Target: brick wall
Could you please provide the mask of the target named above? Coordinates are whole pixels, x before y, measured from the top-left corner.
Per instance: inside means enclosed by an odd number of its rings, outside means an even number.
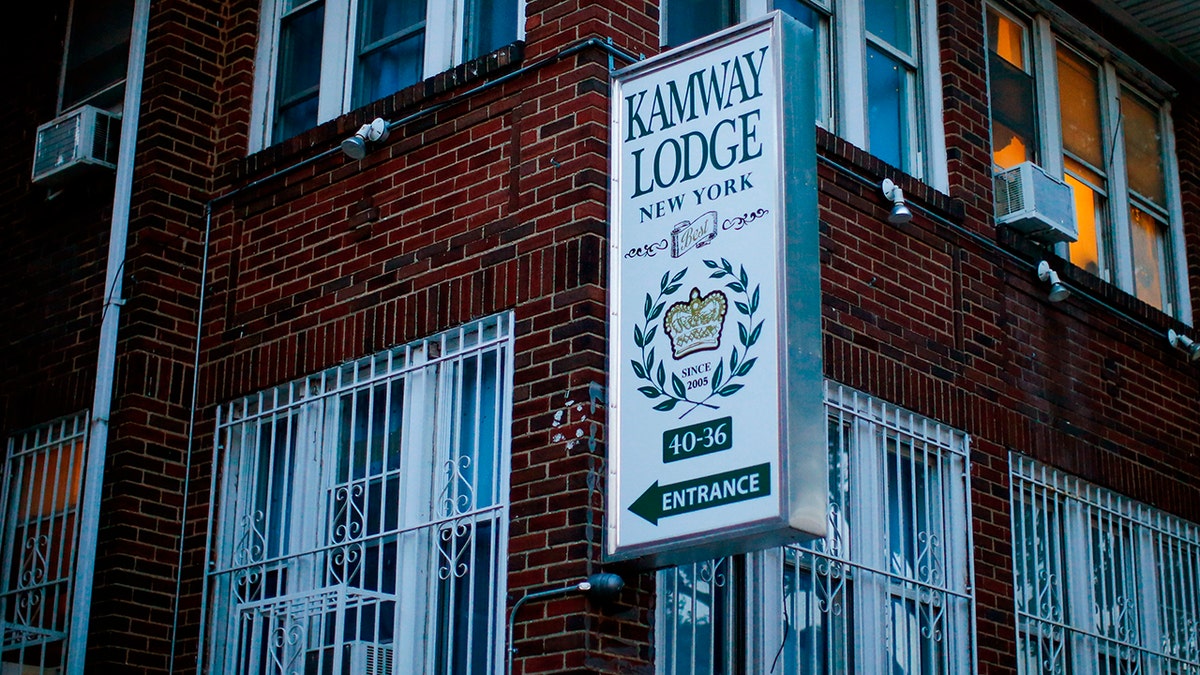
[[[559,59],[558,52],[594,35],[634,54],[657,51],[657,2],[529,1],[525,42],[246,157],[259,2],[166,0],[153,3],[116,399],[98,567],[90,668],[162,673],[168,668],[184,477],[190,477],[175,670],[193,673],[199,641],[215,405],[493,313],[512,309],[516,319],[508,606],[528,592],[565,586],[601,569],[606,306],[608,56],[596,47]],[[980,671],[1009,673],[1015,647],[1008,479],[1008,452],[1021,452],[1194,521],[1200,521],[1200,431],[1194,421],[1200,376],[1161,335],[1174,323],[1155,310],[1057,261],[1063,277],[1110,307],[1162,330],[1150,332],[1080,294],[1051,305],[1030,266],[1049,253],[991,224],[990,160],[979,1],[945,0],[937,5],[950,192],[940,193],[818,130],[825,361],[828,377],[969,432],[972,439],[972,504]],[[27,183],[33,120],[51,117],[54,99],[35,80],[9,74],[23,104],[7,103],[0,125],[1,172],[14,178],[0,187],[9,310],[0,417],[8,430],[89,406],[112,179],[86,184],[53,201]],[[516,673],[652,672],[654,575],[625,572],[628,585],[616,607],[596,608],[577,596],[524,606],[516,626]],[[1200,298],[1200,145],[1192,95],[1175,102],[1192,296]],[[407,124],[360,162],[332,153],[279,177],[273,173],[327,150],[377,114],[392,119],[441,103],[450,105]],[[189,416],[206,204],[213,198],[195,437],[189,447]],[[891,226],[878,184],[885,177],[897,180],[916,209],[912,224]],[[63,16],[54,13],[25,45],[52,61]],[[465,98],[462,94],[492,77],[529,66],[520,77]],[[52,82],[57,66],[42,65],[35,75]]]

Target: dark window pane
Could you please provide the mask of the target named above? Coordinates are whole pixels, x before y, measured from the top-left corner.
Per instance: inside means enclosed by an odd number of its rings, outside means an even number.
[[[869,32],[898,50],[907,53],[911,52],[909,0],[866,0],[864,8],[866,27]]]
[[[63,83],[63,109],[70,108],[101,92],[105,92],[101,99],[87,102],[108,108],[121,102],[124,88],[114,86],[124,81],[127,66],[133,8],[133,0],[77,0],[72,8],[71,29],[66,57],[66,70]]]
[[[905,128],[903,111],[905,74],[899,63],[874,47],[868,47],[867,70],[868,135],[870,153],[897,167],[903,167],[902,154],[904,144]]]
[[[818,14],[810,7],[799,0],[776,0],[774,7],[792,16],[808,27],[816,30],[818,26]]]
[[[275,122],[274,142],[285,140],[305,131],[315,126],[317,122],[318,100],[315,94],[308,98],[302,99],[286,107],[281,107],[277,112]]]
[[[370,53],[360,58],[356,74],[357,79],[354,91],[354,106],[364,105],[420,81],[423,67],[424,33],[419,33],[414,36]]]
[[[274,127],[273,140],[277,142],[284,140],[315,126],[318,120],[318,95],[321,65],[321,52],[324,17],[324,3],[316,2],[283,19],[280,28],[280,49],[276,82]]]
[[[667,42],[669,46],[677,46],[697,38],[720,30],[733,24],[737,15],[734,2],[730,0],[667,0],[666,5]]]
[[[1036,158],[1036,128],[1034,94],[1034,83],[1031,75],[1012,65],[1004,58],[993,52],[989,54],[989,70],[991,81],[990,95],[993,127],[994,158],[997,165],[1006,168],[1022,161]]]
[[[469,60],[496,50],[517,39],[518,0],[468,0],[466,7],[466,17],[464,29],[463,58]]]
[[[387,38],[398,37],[403,34],[423,27],[426,11],[426,4],[424,0],[364,0],[360,4],[361,27],[358,42],[360,52],[368,49],[371,45]]]

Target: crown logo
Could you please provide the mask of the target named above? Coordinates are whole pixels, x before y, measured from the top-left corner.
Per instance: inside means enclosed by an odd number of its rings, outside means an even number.
[[[674,358],[678,359],[695,352],[717,349],[720,345],[720,339],[727,308],[727,300],[724,293],[718,290],[701,297],[699,288],[692,288],[688,301],[675,303],[668,309],[664,317],[664,329],[670,339]]]

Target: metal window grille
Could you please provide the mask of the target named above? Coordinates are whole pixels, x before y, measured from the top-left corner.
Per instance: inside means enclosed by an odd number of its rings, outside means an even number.
[[[42,675],[58,675],[64,663],[70,618],[79,524],[78,517],[89,415],[82,413],[28,430],[9,439],[5,458],[0,527],[2,534],[3,567],[0,571],[0,615],[3,621],[3,636],[0,645],[0,670]]]
[[[659,572],[660,674],[744,672],[807,673],[969,673],[974,666],[968,484],[967,437],[960,432],[830,382],[826,388],[829,429],[829,533],[826,538],[757,553],[684,566]]]
[[[1101,675],[1151,673],[1200,673],[1200,527],[1022,456],[1011,455],[1013,517],[1014,566],[1020,673],[1093,672]]]
[[[210,543],[211,637],[208,672],[237,672],[252,675],[390,675],[403,672],[484,674],[500,667],[507,530],[512,318],[506,314],[345,365],[231,403],[220,410],[214,463],[215,529]]]

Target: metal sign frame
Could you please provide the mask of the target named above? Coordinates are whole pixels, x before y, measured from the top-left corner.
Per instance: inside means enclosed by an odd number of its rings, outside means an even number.
[[[605,552],[609,561],[636,559],[639,566],[658,567],[825,535],[827,456],[823,387],[815,141],[815,54],[811,30],[779,11],[614,72],[612,79],[609,308],[609,461]]]

